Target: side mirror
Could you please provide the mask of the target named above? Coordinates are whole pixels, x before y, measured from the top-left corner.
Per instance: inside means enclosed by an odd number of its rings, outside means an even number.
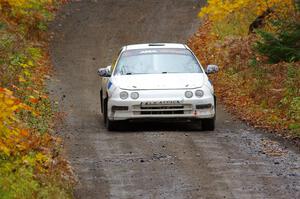
[[[217,73],[219,71],[219,67],[216,65],[208,65],[206,70],[206,74],[210,74]]]
[[[108,67],[104,68],[99,68],[97,73],[98,73],[99,76],[104,77],[110,77],[111,76],[110,67],[109,65]]]

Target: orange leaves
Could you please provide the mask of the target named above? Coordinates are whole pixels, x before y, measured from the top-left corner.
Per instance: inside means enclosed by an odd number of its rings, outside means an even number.
[[[32,110],[30,107],[22,103],[16,98],[13,95],[12,91],[8,90],[9,89],[0,88],[0,156],[1,152],[9,156],[12,155],[19,155],[30,150],[34,149],[33,147],[37,148],[40,144],[40,137],[31,133],[27,130],[22,122],[16,117],[16,113],[22,110],[29,111],[27,110]],[[35,103],[36,99],[32,97],[32,101]]]
[[[18,111],[24,110],[26,111],[32,109],[21,102],[13,96],[13,92],[7,89],[0,87],[0,156],[2,152],[3,153],[9,156],[12,155],[19,155],[23,153],[27,153],[32,150],[40,150],[40,147],[50,148],[53,146],[53,142],[60,142],[52,137],[48,134],[40,135],[36,133],[29,132],[33,129],[27,130],[21,120],[17,119],[16,115]],[[38,102],[38,99],[30,95],[30,102],[34,103]]]
[[[37,169],[42,170],[49,163],[47,163],[51,158],[52,153],[51,148],[59,146],[59,141],[46,133],[42,135],[38,134],[31,129],[30,130],[25,128],[23,123],[17,119],[16,115],[17,111],[25,110],[29,107],[19,102],[21,101],[14,97],[12,91],[0,87],[0,156],[13,157],[21,157],[24,164],[27,164],[31,166],[35,166]],[[31,97],[32,102],[36,102],[37,98]],[[36,154],[33,156],[27,156],[31,153]]]
[[[216,39],[217,41],[217,36],[211,33],[211,28],[212,24],[210,21],[206,20],[207,21],[203,21],[203,23],[201,27],[198,31],[188,42],[188,44],[193,50],[197,55],[200,60],[201,64],[205,65],[212,64],[211,57],[213,54],[214,53],[211,53],[212,46],[211,48],[211,43],[215,43]],[[213,63],[216,64],[218,63]]]
[[[29,96],[29,101],[34,104],[38,103],[39,101],[39,99],[32,96]]]
[[[2,88],[0,88],[0,127],[6,124],[10,124],[14,119],[15,121],[14,112],[23,106],[15,97],[13,97],[12,93],[10,90]]]
[[[20,103],[20,101],[14,97],[12,91],[8,90],[9,89],[0,88],[0,151],[4,152],[4,154],[8,155],[15,152],[15,148],[17,147],[22,148],[21,141],[25,141],[23,140],[28,136],[28,132],[26,130],[22,129],[22,126],[16,116],[16,112],[20,110],[21,109],[28,109],[28,106],[24,105],[25,104]]]
[[[28,131],[23,129],[21,130],[20,131],[20,135],[23,137],[28,137],[30,135]]]

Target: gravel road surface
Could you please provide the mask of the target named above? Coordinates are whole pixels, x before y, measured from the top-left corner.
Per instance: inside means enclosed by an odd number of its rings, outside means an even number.
[[[96,72],[99,67],[104,67],[110,64],[120,47],[127,44],[149,42],[184,42],[199,27],[199,19],[195,18],[203,2],[194,0],[74,0],[62,8],[56,20],[51,26],[53,33],[51,43],[51,58],[55,68],[54,76],[49,86],[54,100],[58,101],[60,110],[66,112],[65,123],[59,134],[64,138],[66,153],[78,176],[79,182],[74,194],[78,198],[88,199],[105,198],[123,199],[140,198],[169,198],[173,199],[200,198],[300,198],[300,160],[299,151],[291,146],[283,140],[267,133],[261,133],[234,119],[219,106],[217,121],[217,129],[213,132],[200,131],[192,124],[145,123],[126,125],[123,132],[108,132],[103,125],[102,118],[99,112],[99,78]]]

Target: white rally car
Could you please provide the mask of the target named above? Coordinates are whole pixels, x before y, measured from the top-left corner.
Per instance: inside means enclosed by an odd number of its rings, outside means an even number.
[[[101,109],[104,118],[104,122],[108,130],[113,130],[121,121],[136,120],[144,120],[146,121],[156,119],[160,121],[163,119],[174,121],[179,120],[199,122],[204,130],[214,130],[215,126],[216,110],[216,101],[213,88],[208,78],[207,74],[217,72],[219,67],[210,64],[205,71],[191,50],[186,45],[182,44],[164,43],[155,43],[153,44],[140,44],[124,46],[120,51],[117,58],[112,66],[98,69],[98,73],[101,77],[101,87],[100,91]]]

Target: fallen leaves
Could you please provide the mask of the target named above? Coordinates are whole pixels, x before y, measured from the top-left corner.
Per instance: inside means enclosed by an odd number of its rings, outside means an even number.
[[[267,140],[263,139],[261,142],[262,147],[262,151],[267,155],[272,156],[281,156],[286,154],[289,152],[286,149],[281,146],[280,145],[279,143],[275,141]]]
[[[289,126],[296,123],[300,124],[298,117],[300,116],[299,108],[300,106],[297,100],[297,96],[300,96],[300,79],[295,77],[300,75],[300,62],[291,64],[287,63],[271,64],[264,63],[265,58],[256,54],[253,50],[252,45],[258,38],[254,35],[242,37],[238,36],[233,36],[222,39],[212,33],[212,22],[208,21],[204,21],[198,31],[188,42],[189,47],[193,50],[203,65],[214,64],[219,65],[220,69],[218,73],[210,76],[214,86],[217,97],[226,106],[229,111],[237,116],[244,121],[258,128],[264,129],[272,132],[276,132],[286,136],[296,137],[300,135],[289,130]],[[294,108],[291,106],[294,99]],[[292,126],[296,128],[297,124]]]

